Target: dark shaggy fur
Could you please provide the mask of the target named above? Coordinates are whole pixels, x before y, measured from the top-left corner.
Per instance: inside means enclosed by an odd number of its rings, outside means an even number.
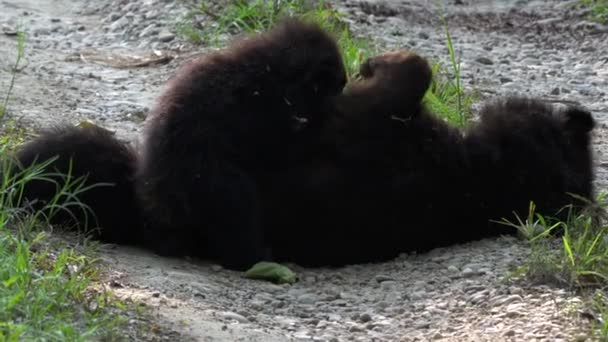
[[[530,201],[535,202],[537,212],[565,220],[568,210],[559,211],[567,204],[581,204],[568,193],[575,194],[590,199],[594,196],[592,186],[593,177],[592,154],[590,147],[590,133],[594,126],[594,120],[589,112],[579,107],[555,108],[549,104],[530,99],[520,98],[511,98],[486,105],[481,111],[481,121],[471,129],[466,139],[466,146],[473,169],[471,187],[474,193],[472,207],[479,210],[479,215],[497,220],[504,217],[514,222],[514,212],[521,217],[526,217]],[[492,230],[500,229],[492,224],[487,234],[493,235]]]
[[[295,262],[305,266],[340,265],[387,260],[407,251],[425,251],[433,248],[508,232],[503,226],[488,225],[489,220],[509,216],[514,209],[521,216],[527,214],[529,200],[536,200],[539,209],[550,215],[573,200],[565,192],[574,192],[586,197],[591,196],[592,169],[588,134],[593,126],[593,120],[588,112],[574,107],[560,113],[537,101],[517,99],[486,106],[480,123],[465,134],[424,110],[421,100],[430,83],[431,71],[425,60],[411,53],[396,52],[369,59],[361,68],[363,79],[349,84],[329,112],[330,119],[324,128],[324,138],[305,144],[298,152],[298,161],[278,181],[268,201],[268,211],[274,214],[268,218],[268,240],[276,260]]]
[[[138,171],[138,190],[147,219],[146,232],[147,244],[162,255],[185,255],[215,259],[227,268],[242,269],[267,256],[262,246],[260,198],[266,185],[286,166],[290,146],[299,139],[301,122],[319,123],[321,118],[316,117],[327,98],[340,92],[345,82],[345,72],[335,40],[317,26],[290,19],[270,31],[238,42],[223,50],[199,58],[182,67],[172,79],[151,113],[146,125],[142,158]]]
[[[16,158],[21,167],[28,167],[35,163],[44,162],[57,157],[45,170],[44,177],[53,179],[57,184],[43,180],[36,180],[28,182],[25,187],[24,196],[33,209],[40,210],[55,197],[57,190],[65,185],[65,178],[57,174],[66,175],[71,172],[71,183],[83,181],[82,186],[91,188],[78,195],[78,200],[90,208],[89,210],[77,205],[68,206],[69,211],[61,210],[51,217],[51,223],[74,227],[83,230],[93,230],[93,236],[103,241],[127,244],[134,244],[140,233],[140,224],[133,177],[136,169],[136,155],[130,146],[116,139],[111,132],[96,126],[77,127],[73,126],[66,126],[47,130],[38,137],[20,147],[16,154]],[[74,198],[62,197],[58,203],[74,202]]]

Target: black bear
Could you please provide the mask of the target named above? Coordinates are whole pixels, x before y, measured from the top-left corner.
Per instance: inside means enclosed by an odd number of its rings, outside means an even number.
[[[317,25],[290,18],[267,32],[241,40],[222,50],[202,56],[183,66],[170,81],[147,120],[144,133],[143,149],[137,172],[137,190],[146,220],[144,234],[146,245],[162,255],[187,255],[215,260],[227,268],[245,269],[257,261],[270,257],[263,246],[261,218],[264,214],[261,201],[266,187],[288,164],[288,150],[323,120],[320,116],[325,102],[342,91],[346,77],[341,55],[334,39]]]
[[[267,200],[267,240],[276,261],[290,261],[306,266],[332,266],[388,260],[403,252],[428,250],[437,247],[512,232],[504,226],[491,225],[490,220],[511,217],[513,211],[525,217],[530,199],[548,216],[575,200],[565,193],[572,192],[588,198],[592,195],[592,169],[588,134],[593,127],[592,115],[578,107],[559,112],[538,101],[512,98],[500,104],[489,104],[482,112],[481,123],[465,132],[451,126],[425,109],[422,100],[431,80],[431,69],[424,59],[412,53],[397,51],[369,59],[360,67],[362,79],[349,83],[343,92],[326,111],[327,118],[320,137],[314,137],[299,148],[296,161],[277,181]]]
[[[46,130],[37,138],[19,147],[15,156],[17,165],[13,167],[14,176],[23,168],[28,168],[37,163],[49,162],[48,167],[37,177],[25,184],[23,196],[33,210],[42,210],[49,215],[53,209],[48,206],[67,181],[73,184],[57,202],[63,209],[55,206],[56,214],[49,216],[51,223],[66,226],[72,226],[83,231],[92,231],[92,236],[106,242],[132,244],[140,240],[140,228],[141,224],[135,190],[135,182],[134,178],[137,160],[135,151],[130,145],[119,140],[109,131],[94,125],[58,127]]]
[[[461,180],[466,172],[466,160],[460,132],[427,113],[420,102],[431,81],[431,69],[425,60],[415,54],[396,52],[372,58],[362,64],[360,72],[362,78],[348,84],[343,94],[326,110],[328,119],[321,137],[305,144],[298,153],[300,159],[278,182],[267,211],[274,213],[268,219],[268,240],[276,260],[296,262],[304,266],[340,265],[387,260],[402,252],[433,245],[424,223],[432,220],[424,214],[436,209],[446,218],[456,211],[438,205],[463,193],[464,186]],[[443,217],[436,215],[431,219],[438,223]],[[440,198],[433,197],[440,191],[444,192]]]

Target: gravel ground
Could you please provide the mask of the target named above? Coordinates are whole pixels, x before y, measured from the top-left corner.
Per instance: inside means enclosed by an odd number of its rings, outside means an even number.
[[[421,255],[404,255],[391,262],[334,269],[307,270],[294,266],[302,281],[289,287],[243,279],[240,274],[198,261],[161,258],[137,249],[109,246],[101,251],[108,271],[108,283],[120,296],[144,302],[153,311],[155,323],[164,329],[150,329],[142,338],[148,340],[242,341],[413,341],[417,340],[478,341],[591,340],[589,315],[582,315],[582,299],[568,290],[505,280],[511,269],[523,264],[529,251],[524,244],[512,238],[497,238],[437,250]],[[17,45],[13,30],[20,25],[29,31],[24,64],[19,72],[8,114],[28,127],[44,127],[59,122],[93,120],[117,132],[118,136],[135,142],[145,115],[169,75],[184,59],[205,49],[184,41],[172,31],[177,18],[186,12],[186,2],[155,0],[0,0],[0,89],[6,89]],[[608,91],[608,27],[584,21],[585,11],[571,8],[572,1],[454,0],[446,8],[455,47],[462,60],[462,76],[466,88],[477,90],[483,99],[520,92],[559,101],[580,102],[592,110],[599,123],[594,142],[597,158],[597,187],[604,190],[608,181],[607,139]],[[345,14],[358,34],[368,36],[386,49],[394,47],[410,48],[431,59],[448,62],[444,32],[438,19],[434,0],[378,2],[374,1],[340,0],[332,3]],[[169,62],[136,68],[117,68],[95,62],[93,51],[123,55],[168,54],[177,58]]]

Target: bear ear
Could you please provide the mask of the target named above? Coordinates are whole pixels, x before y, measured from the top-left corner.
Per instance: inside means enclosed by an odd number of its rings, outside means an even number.
[[[565,110],[565,123],[564,125],[567,130],[574,133],[585,133],[591,131],[595,126],[595,121],[591,113],[587,110],[581,107],[570,107]]]

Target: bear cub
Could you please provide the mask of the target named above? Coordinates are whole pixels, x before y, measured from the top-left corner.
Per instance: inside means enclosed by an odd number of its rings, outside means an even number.
[[[266,186],[288,165],[288,154],[291,146],[307,134],[307,123],[320,122],[321,109],[330,98],[340,93],[347,79],[340,52],[334,38],[317,25],[290,18],[269,31],[239,41],[222,50],[202,56],[184,65],[169,82],[145,124],[143,150],[137,172],[137,189],[146,221],[144,232],[147,245],[162,255],[187,255],[215,260],[227,268],[246,269],[256,262],[271,257],[263,245],[263,230],[260,225],[263,214],[262,198]]]

